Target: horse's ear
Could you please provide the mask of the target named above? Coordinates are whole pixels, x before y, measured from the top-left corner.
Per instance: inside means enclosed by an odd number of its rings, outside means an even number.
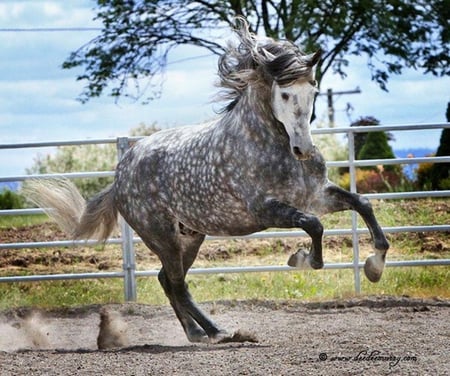
[[[306,56],[307,64],[308,66],[312,67],[316,65],[320,60],[322,53],[322,49],[319,49],[314,53]]]

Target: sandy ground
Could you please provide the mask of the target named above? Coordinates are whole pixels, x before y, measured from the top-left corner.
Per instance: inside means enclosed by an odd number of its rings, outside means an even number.
[[[13,310],[0,313],[0,375],[237,375],[450,375],[450,301],[372,297],[374,298],[314,303],[253,301],[204,303],[200,305],[220,325],[230,331],[241,330],[253,333],[258,339],[258,343],[198,344],[189,343],[169,306],[158,307],[136,304],[113,305],[105,307],[94,306],[48,311]],[[97,350],[97,339],[101,311],[106,309],[113,314],[124,334],[122,347],[109,350]]]

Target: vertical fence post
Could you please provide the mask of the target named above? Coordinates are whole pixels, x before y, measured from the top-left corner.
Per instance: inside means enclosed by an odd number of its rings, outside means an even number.
[[[358,295],[361,291],[360,273],[359,260],[359,237],[357,231],[358,224],[357,221],[357,214],[355,211],[351,211],[352,234],[353,256],[354,284],[355,286],[355,291]],[[350,192],[357,193],[356,182],[356,169],[354,164],[355,160],[355,146],[354,137],[355,133],[351,130],[349,130],[348,135],[349,159],[350,188]]]
[[[124,295],[125,301],[136,301],[137,297],[136,290],[136,278],[135,273],[136,269],[135,256],[133,242],[133,231],[123,218],[121,218],[122,255],[123,261],[124,283]],[[120,161],[125,152],[130,148],[128,137],[118,137],[117,142],[118,160]]]

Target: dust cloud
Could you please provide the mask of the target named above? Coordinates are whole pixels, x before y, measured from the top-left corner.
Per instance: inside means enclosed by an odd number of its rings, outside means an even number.
[[[83,329],[74,327],[66,327],[62,330],[61,326],[65,324],[59,318],[47,318],[37,311],[11,314],[4,316],[0,316],[0,352],[14,352],[24,350],[45,350],[52,349],[69,348],[76,343],[83,343],[84,348],[94,349],[96,338],[97,340],[97,348],[101,350],[125,347],[129,345],[128,334],[128,326],[119,312],[103,307],[99,313],[100,321],[94,320],[96,313],[91,316],[93,320],[89,320],[89,325],[83,325]],[[96,329],[97,336],[91,334],[96,322],[100,322]]]
[[[105,308],[100,309],[100,318],[99,333],[97,339],[97,345],[99,350],[123,347],[127,346],[129,342],[127,335],[127,330],[128,328],[126,323],[118,312],[112,311]]]
[[[35,312],[30,312],[23,317],[15,316],[12,320],[0,319],[0,351],[12,352],[13,351],[28,349],[46,349],[50,348],[50,343],[49,338],[51,331],[50,325],[45,321],[39,313]]]

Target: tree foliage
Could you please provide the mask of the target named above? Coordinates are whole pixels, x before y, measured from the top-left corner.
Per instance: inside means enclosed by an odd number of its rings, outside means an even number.
[[[358,156],[360,152],[366,141],[368,133],[364,132],[358,132],[354,134],[354,144],[355,156]],[[350,126],[376,126],[380,124],[379,120],[372,116],[364,116],[350,124]],[[388,141],[393,141],[394,137],[391,132],[387,132],[386,135]]]
[[[410,190],[412,182],[408,180],[404,174],[400,165],[376,165],[361,167],[356,169],[356,183],[357,191],[361,193],[386,192],[391,192],[399,190]],[[395,139],[390,132],[376,131],[374,132],[358,132],[354,134],[354,146],[356,159],[360,160],[381,159],[394,159],[395,155],[392,148],[388,142]],[[379,120],[371,116],[366,116],[359,119],[351,124],[351,126],[376,126],[380,124]],[[337,181],[339,185],[346,189],[350,189],[350,180],[349,167],[339,169],[341,175]]]
[[[56,153],[44,155],[40,154],[36,156],[32,167],[27,169],[27,174],[53,174],[75,172],[104,171],[111,171],[115,169],[118,160],[116,144],[106,144],[102,145],[94,144],[87,145],[61,146],[57,148]],[[113,177],[102,177],[98,178],[91,178],[75,179],[74,182],[85,198],[91,197],[113,181]],[[157,131],[159,129],[153,124],[149,126],[141,123],[139,126],[130,130],[130,136],[148,136]]]
[[[430,175],[431,185],[432,189],[438,189],[443,190],[450,189],[450,163],[436,163],[432,165],[430,171]],[[450,129],[447,128],[442,130],[440,141],[436,154],[437,157],[442,156],[450,156]],[[450,101],[447,105],[446,116],[447,122],[450,122]]]
[[[52,174],[76,172],[101,171],[109,171],[114,170],[117,163],[117,153],[115,144],[95,145],[82,145],[62,146],[58,147],[55,154],[39,154],[35,157],[33,166],[25,170],[29,174]],[[113,181],[113,177],[101,177],[97,178],[75,179],[74,182],[85,198],[89,198]]]
[[[379,132],[369,132],[360,134],[363,138],[363,143],[359,145],[359,149],[355,151],[357,159],[363,160],[366,159],[395,159],[395,155],[392,148],[389,144],[388,141],[393,138],[391,134],[381,131]],[[395,180],[396,175],[400,179],[403,175],[400,165],[386,165],[384,166],[373,166],[361,167],[362,170],[370,170],[377,171],[382,179],[381,181],[385,186],[391,180]],[[363,125],[378,125],[379,121],[374,118],[370,117],[366,119],[368,123]],[[357,138],[355,136],[355,150],[356,148],[356,142]],[[385,173],[392,173],[390,177]]]
[[[64,68],[84,67],[84,72],[77,77],[87,83],[80,98],[83,102],[107,92],[114,97],[127,96],[142,97],[147,87],[152,92],[145,94],[149,100],[157,95],[161,88],[160,73],[164,72],[169,52],[178,45],[187,45],[201,47],[215,54],[222,54],[224,50],[223,40],[229,38],[229,29],[234,26],[234,18],[239,15],[246,17],[254,32],[277,38],[286,38],[295,42],[309,52],[321,49],[325,52],[318,66],[318,80],[330,70],[345,77],[351,55],[366,55],[372,79],[384,90],[391,74],[398,74],[406,67],[420,69],[427,73],[443,76],[450,73],[450,34],[448,22],[450,15],[448,0],[325,0],[318,2],[314,0],[221,0],[200,0],[187,2],[180,0],[97,0],[98,9],[96,19],[102,22],[103,28],[98,36],[71,54],[63,64]]]
[[[16,193],[8,189],[5,189],[0,191],[0,210],[15,209],[19,209],[23,208],[24,204],[24,200],[23,197]]]
[[[420,164],[416,170],[417,179],[416,183],[419,189],[432,190],[450,190],[450,163],[436,163],[426,162]],[[450,129],[443,129],[441,134],[440,141],[437,151],[429,156],[431,157],[438,156],[450,156]],[[446,116],[447,122],[450,122],[450,101],[447,105]]]
[[[400,165],[376,165],[361,167],[356,169],[356,183],[357,191],[361,193],[386,192],[407,189],[407,180],[402,171]],[[394,159],[395,155],[392,148],[388,142],[394,138],[389,132],[377,131],[375,132],[361,132],[355,133],[354,143],[356,159],[360,160],[381,159]],[[379,120],[373,117],[363,117],[350,125],[352,126],[375,126],[380,124]],[[350,189],[350,175],[347,167],[340,169],[341,176],[338,180],[339,185],[346,189]]]
[[[354,154],[357,159],[365,159],[359,157],[360,152],[366,142],[369,132],[354,132]],[[351,127],[358,126],[376,126],[380,124],[379,120],[372,116],[364,116],[355,121],[350,124]],[[350,172],[348,167],[340,167],[339,170],[340,175]],[[387,141],[391,141],[395,139],[391,132],[385,132],[386,138],[387,136]],[[376,156],[373,158],[384,158],[381,156]],[[390,148],[390,147],[387,143],[387,147]]]
[[[385,132],[371,132],[367,134],[365,142],[358,154],[357,158],[362,160],[367,159],[394,159],[395,156],[391,147],[388,143],[388,138]],[[398,170],[398,166],[392,165],[387,165],[385,168],[387,171]],[[369,166],[367,167],[363,167],[363,169],[376,169],[379,167],[373,166]]]

